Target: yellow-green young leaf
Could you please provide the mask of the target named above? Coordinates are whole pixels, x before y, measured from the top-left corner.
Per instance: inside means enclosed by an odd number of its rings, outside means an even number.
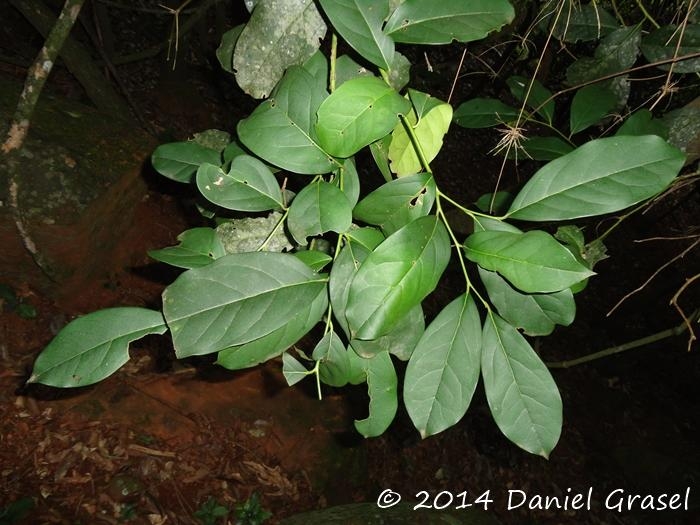
[[[407,367],[404,383],[403,397],[410,417],[423,438],[438,433],[455,424],[463,417],[470,403],[479,378],[481,346],[481,324],[477,308],[471,296],[464,294],[447,305],[428,327],[413,353]]]
[[[364,147],[388,134],[398,122],[400,114],[406,114],[410,109],[410,102],[399,95],[397,91],[377,77],[358,77],[346,81],[324,100],[317,112],[318,118],[316,130],[321,146],[331,155],[343,158],[349,157]]]
[[[543,293],[564,290],[595,273],[577,261],[573,254],[545,231],[534,230],[523,233],[504,231],[480,231],[469,236],[465,242],[464,249],[468,259],[489,270],[497,271],[520,290],[530,293]]]
[[[398,406],[397,394],[398,380],[389,352],[383,352],[370,359],[363,360],[367,381],[370,400],[369,407],[369,416],[362,420],[355,420],[355,426],[359,433],[366,437],[375,437],[384,433],[394,419]]]
[[[268,360],[277,357],[300,340],[305,335],[321,320],[328,307],[327,288],[322,288],[314,299],[308,305],[302,305],[296,314],[283,326],[264,336],[247,343],[227,348],[218,353],[216,364],[232,370],[242,369],[255,366]]]
[[[431,162],[437,155],[442,147],[444,136],[447,132],[452,118],[452,108],[449,104],[443,103],[433,108],[418,121],[415,110],[411,110],[406,119],[408,124],[413,128],[413,132],[427,162]],[[389,150],[390,169],[399,177],[417,173],[424,170],[409,136],[403,125],[399,123],[392,132],[392,139]]]
[[[390,332],[406,314],[423,300],[436,286],[449,261],[451,248],[448,234],[442,222],[436,216],[425,216],[417,219],[395,232],[379,245],[365,260],[353,278],[350,287],[346,311],[346,315],[353,339],[375,339]]]
[[[182,357],[218,352],[232,346],[242,345],[267,335],[288,323],[326,287],[326,277],[316,273],[301,261],[290,254],[266,252],[231,254],[220,258],[207,266],[190,270],[180,275],[163,293],[163,312],[172,334],[176,355]]]
[[[505,436],[517,445],[527,451],[547,458],[559,440],[562,424],[562,400],[556,385],[549,371],[522,335],[512,326],[496,314],[490,311],[484,325],[482,342],[481,367],[488,403],[495,421]]]
[[[132,342],[150,334],[163,334],[167,329],[162,314],[157,311],[134,307],[116,307],[97,311],[78,318],[72,321],[62,329],[37,358],[28,383],[39,383],[59,387],[78,387],[93,384],[102,380],[113,373],[129,360],[128,346]]]
[[[516,196],[507,213],[508,218],[535,221],[565,220],[614,212],[631,206],[655,195],[668,186],[682,168],[685,158],[682,152],[656,135],[641,136],[618,136],[594,140],[561,157],[546,164],[530,179]]]

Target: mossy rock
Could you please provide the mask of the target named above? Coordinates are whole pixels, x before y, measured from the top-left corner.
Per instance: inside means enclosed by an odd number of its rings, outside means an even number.
[[[3,247],[0,257],[0,273],[6,283],[16,286],[27,284],[50,296],[59,297],[79,289],[86,280],[116,270],[115,250],[133,221],[133,210],[146,193],[146,186],[141,174],[143,164],[155,147],[155,141],[135,126],[133,122],[109,117],[90,107],[46,95],[41,97],[32,119],[29,133],[22,148],[8,156],[0,157],[3,167],[0,171],[0,242]],[[14,173],[18,182],[18,199],[25,226],[43,261],[44,271],[39,268],[24,245],[8,205],[9,179]],[[0,122],[9,123],[21,89],[20,83],[0,79]]]

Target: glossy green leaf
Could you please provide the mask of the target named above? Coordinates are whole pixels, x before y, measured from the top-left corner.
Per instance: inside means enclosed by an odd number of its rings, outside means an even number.
[[[208,265],[216,259],[226,254],[224,247],[219,237],[214,229],[204,227],[186,230],[176,238],[180,241],[179,245],[156,250],[149,250],[148,255],[153,259],[181,268],[189,269]]]
[[[509,218],[537,221],[564,220],[615,212],[654,196],[668,186],[683,166],[684,154],[657,136],[616,136],[588,142],[574,151],[547,164],[536,173],[516,196],[507,214]]]
[[[312,0],[275,0],[258,3],[236,43],[233,62],[237,83],[245,92],[256,98],[266,97],[278,82],[287,68],[302,63],[316,52],[326,32],[326,25]]]
[[[317,274],[293,255],[268,252],[230,254],[218,259],[208,266],[190,270],[180,275],[163,293],[163,312],[172,334],[176,354],[179,358],[216,352],[231,346],[244,344],[264,336],[281,327],[296,315],[301,308],[311,302],[326,285],[326,277]]]
[[[361,185],[355,162],[353,157],[346,159],[343,163],[343,167],[338,169],[335,174],[334,184],[342,190],[350,203],[351,207],[354,207],[357,203],[359,199],[361,189]]]
[[[419,217],[427,215],[431,210],[435,200],[436,192],[436,187],[433,175],[426,173],[421,173],[401,178],[384,184],[375,190],[357,204],[352,212],[356,220],[381,227],[385,235],[389,235]]]
[[[617,20],[598,3],[592,2],[585,4],[579,4],[572,2],[573,8],[570,12],[564,11],[557,21],[552,33],[557,38],[566,42],[575,43],[581,41],[585,42],[602,38],[619,27]]]
[[[234,370],[252,367],[276,357],[295,344],[311,330],[316,324],[320,322],[328,307],[327,288],[322,288],[313,300],[309,304],[298,305],[297,311],[287,321],[284,325],[266,335],[247,343],[229,347],[219,352],[216,363],[228,369]]]
[[[617,103],[617,99],[616,95],[606,88],[597,84],[593,84],[580,88],[574,96],[572,101],[570,113],[570,131],[571,135],[575,134],[599,122],[605,117],[609,115],[615,108]]]
[[[513,96],[522,102],[524,102],[543,118],[547,123],[552,124],[554,118],[555,108],[555,103],[551,91],[544,87],[539,81],[519,76],[510,76],[506,82]]]
[[[116,307],[97,311],[78,318],[68,323],[44,349],[35,361],[32,373],[27,383],[39,383],[59,387],[78,387],[93,384],[106,378],[117,370],[129,360],[129,344],[149,334],[164,334],[167,330],[162,314],[158,311],[134,307]]]
[[[556,324],[567,326],[573,322],[576,311],[572,290],[568,289],[557,292],[545,294],[523,294],[514,289],[497,273],[479,268],[479,275],[486,288],[489,298],[500,314],[506,321],[515,327],[523,330],[527,335],[536,336],[547,336],[553,331]]]
[[[347,81],[340,86],[322,103],[317,112],[318,118],[316,130],[322,148],[332,155],[343,158],[351,156],[365,146],[381,138],[390,132],[398,122],[398,115],[407,113],[410,109],[410,103],[382,80],[375,77],[359,77]]]
[[[352,207],[344,193],[333,184],[322,181],[318,181],[308,185],[302,189],[292,202],[287,220],[288,230],[301,246],[306,244],[306,237],[318,235],[330,231],[342,233],[349,229],[352,223]]]
[[[444,134],[446,134],[452,119],[452,108],[449,104],[441,103],[431,109],[418,120],[415,110],[411,110],[406,119],[408,125],[412,127],[415,138],[424,155],[426,162],[431,162],[437,155],[442,147]],[[392,139],[389,150],[390,168],[398,177],[402,177],[420,172],[423,168],[419,159],[412,141],[402,123],[398,123],[392,133]]]
[[[514,17],[514,9],[507,0],[441,0],[437,2],[426,2],[422,0],[405,0],[392,13],[383,30],[397,42],[420,44],[448,44],[455,40],[462,42],[468,42],[485,38],[489,33],[511,22]]]
[[[490,312],[484,324],[482,344],[481,366],[485,389],[490,410],[498,426],[505,436],[517,445],[527,451],[547,458],[559,440],[562,424],[562,400],[556,385],[547,368],[521,334],[512,326],[496,314]]]
[[[682,30],[672,25],[662,27],[645,36],[642,41],[641,50],[647,60],[651,63],[668,59],[678,56],[687,55],[700,52],[700,24],[689,24]],[[700,57],[673,63],[673,73],[700,73]],[[667,71],[672,65],[666,64],[658,67]],[[682,34],[680,45],[677,44]]]
[[[320,361],[319,366],[319,375],[322,382],[330,386],[339,387],[345,386],[349,380],[350,371],[349,352],[343,344],[341,339],[336,333],[331,331],[326,333],[318,342],[313,351],[312,356],[315,361]]]
[[[283,207],[283,200],[282,193],[275,177],[265,164],[256,158],[246,155],[239,155],[232,160],[230,169],[227,173],[217,166],[210,164],[202,164],[197,171],[196,182],[199,190],[206,199],[219,206],[231,210],[251,212],[265,211]]]
[[[376,165],[387,183],[393,180],[392,174],[389,168],[389,149],[392,139],[391,135],[387,135],[381,139],[370,144],[370,151]]]
[[[519,115],[519,110],[507,105],[499,100],[487,98],[475,98],[462,103],[454,112],[453,119],[460,127],[477,129],[480,128],[492,127],[515,121]]]
[[[546,232],[538,230],[533,230],[523,233],[516,233],[504,231],[488,231],[476,232],[466,239],[464,247],[467,258],[486,269],[498,272],[520,290],[530,293],[543,293],[563,290],[594,274],[588,268],[577,261],[573,254]]]
[[[464,294],[447,305],[428,327],[415,350],[408,364],[404,381],[403,395],[407,410],[411,419],[423,438],[440,432],[456,424],[464,415],[470,403],[479,378],[481,346],[481,323],[478,311],[471,296]]]
[[[643,108],[638,110],[628,117],[616,132],[616,135],[628,135],[632,136],[653,135],[657,135],[666,140],[669,136],[669,130],[665,123],[660,119],[653,118],[653,114],[647,109]]]
[[[350,241],[343,246],[336,257],[330,273],[329,284],[329,296],[334,317],[344,332],[346,337],[350,338],[350,330],[346,315],[346,311],[351,282],[360,266],[374,248],[364,246],[360,243]]]
[[[545,161],[553,160],[573,151],[574,147],[569,143],[558,137],[535,137],[527,137],[521,144],[525,154],[519,154],[520,159],[524,156],[534,160]]]
[[[385,0],[320,0],[321,6],[335,29],[352,48],[368,61],[383,69],[388,70],[394,58],[394,41],[382,32],[382,25],[389,12],[389,3]]]
[[[381,231],[373,227],[355,227],[346,232],[346,238],[370,251],[374,250],[385,238],[385,237]]]
[[[370,400],[369,407],[369,416],[362,420],[355,420],[355,426],[358,432],[365,437],[375,437],[384,433],[394,419],[398,406],[397,394],[398,386],[398,380],[389,352],[384,352],[364,361]]]
[[[336,69],[335,73],[336,77],[336,87],[338,87],[348,80],[363,76],[368,77],[372,77],[373,73],[359,64],[347,55],[340,55],[336,61]]]
[[[283,368],[283,374],[289,386],[292,386],[302,380],[308,375],[310,375],[310,371],[305,368],[303,364],[298,361],[297,359],[287,352],[282,354]]]
[[[324,87],[308,72],[300,67],[292,67],[287,72],[270,99],[260,104],[248,118],[239,121],[237,128],[238,136],[242,143],[258,156],[270,163],[292,172],[304,174],[318,174],[333,171],[340,166],[318,143],[314,127],[316,111],[327,94]]]
[[[302,261],[314,271],[319,272],[334,259],[326,253],[313,249],[311,250],[303,250],[292,253],[293,255]]]
[[[425,321],[423,311],[421,305],[417,305],[404,316],[390,332],[376,339],[368,340],[355,339],[351,340],[350,345],[355,352],[362,357],[368,358],[386,350],[405,362],[409,359],[425,330]]]
[[[159,145],[151,156],[151,161],[154,169],[164,176],[172,180],[179,182],[188,183],[192,181],[195,174],[200,165],[206,163],[218,165],[221,161],[221,153],[211,149],[200,145],[194,142],[176,142]]]
[[[235,74],[233,67],[233,58],[235,47],[239,37],[245,26],[245,24],[240,24],[225,32],[222,36],[220,44],[217,48],[216,52],[216,56],[222,68],[228,73]]]
[[[390,332],[405,315],[425,298],[436,286],[450,258],[450,240],[444,225],[434,216],[425,216],[417,219],[392,234],[371,253],[360,267],[351,282],[346,312],[353,339],[375,339]]]

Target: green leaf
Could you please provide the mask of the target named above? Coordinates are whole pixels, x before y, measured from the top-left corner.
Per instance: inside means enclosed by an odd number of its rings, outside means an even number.
[[[233,159],[228,174],[217,166],[210,164],[204,164],[200,166],[197,173],[196,182],[199,190],[206,199],[219,206],[231,210],[251,212],[265,211],[283,207],[283,200],[282,193],[275,177],[265,164],[256,158],[246,155],[239,155]]]
[[[604,37],[594,52],[594,58],[586,57],[579,59],[567,68],[567,83],[573,86],[582,83],[596,80],[603,76],[613,73],[617,73],[631,67],[636,61],[639,54],[639,47],[641,39],[641,26],[621,27]]]
[[[346,233],[346,238],[370,251],[374,250],[385,238],[381,231],[372,227],[354,227]]]
[[[478,311],[471,296],[464,294],[446,306],[428,327],[416,348],[408,364],[404,381],[404,401],[410,417],[423,438],[436,434],[456,424],[464,415],[470,403],[479,378],[481,346],[481,324]]]
[[[209,129],[194,134],[192,140],[192,141],[206,148],[221,152],[228,146],[231,141],[231,136],[228,132],[216,129]]]
[[[665,123],[660,119],[654,119],[652,113],[648,109],[642,108],[628,117],[620,127],[615,134],[621,136],[627,135],[630,136],[657,135],[666,140],[669,136],[669,130]]]
[[[208,266],[190,270],[180,275],[163,293],[163,312],[172,334],[177,358],[217,352],[231,346],[240,345],[267,335],[290,321],[303,306],[311,302],[325,286],[326,278],[317,274],[293,255],[268,252],[230,254],[218,259]]]
[[[551,92],[538,81],[519,76],[511,76],[506,82],[513,96],[520,101],[524,102],[543,118],[547,123],[552,124],[554,118],[555,108],[555,103]]]
[[[435,288],[450,258],[450,240],[444,225],[434,216],[426,216],[417,219],[395,232],[384,241],[368,256],[355,275],[350,286],[346,314],[353,338],[362,339],[375,339],[390,332],[407,313],[418,304]]]
[[[481,196],[475,203],[478,209],[485,213],[495,213],[499,214],[505,211],[513,199],[513,195],[509,192],[503,191],[497,191],[494,197],[494,193],[488,193]],[[494,208],[491,211],[490,208]]]
[[[245,24],[240,24],[225,32],[222,36],[221,42],[216,51],[216,56],[222,68],[228,73],[235,74],[233,67],[233,59],[235,47],[239,37],[245,26]]]
[[[363,360],[366,373],[370,400],[369,407],[369,416],[363,420],[355,420],[355,426],[358,432],[365,437],[375,437],[384,433],[394,419],[398,406],[397,394],[398,380],[389,352],[383,352],[370,359]]]
[[[241,146],[236,140],[234,140],[224,148],[223,155],[224,164],[230,163],[235,157],[246,154],[245,150]]]
[[[534,160],[547,161],[556,159],[574,150],[573,146],[558,137],[529,137],[521,143],[526,155]]]
[[[346,159],[343,163],[343,167],[338,169],[335,174],[334,184],[342,190],[350,203],[351,207],[354,207],[358,202],[361,189],[361,185],[353,157]]]
[[[326,173],[337,169],[339,165],[318,143],[314,127],[316,111],[327,94],[325,90],[311,74],[301,67],[292,67],[287,72],[270,99],[260,104],[248,118],[239,121],[237,128],[238,136],[242,143],[254,153],[270,163],[292,172],[304,174],[317,174]]]
[[[573,254],[544,231],[533,230],[523,233],[515,233],[504,231],[487,231],[477,232],[468,237],[463,246],[468,259],[489,270],[497,271],[520,290],[530,293],[556,292],[565,289],[594,274],[588,268],[577,261]]]
[[[470,129],[486,128],[509,123],[516,120],[520,110],[511,107],[496,99],[484,98],[474,98],[463,103],[454,111],[453,120],[462,127]]]
[[[390,145],[392,139],[391,135],[387,135],[381,139],[370,144],[370,151],[376,165],[387,183],[393,180],[392,174],[389,168],[389,158],[388,154]]]
[[[326,253],[313,249],[311,250],[303,250],[292,253],[294,256],[301,260],[314,271],[319,272],[334,259]]]
[[[398,92],[402,90],[410,81],[410,73],[411,63],[408,58],[399,52],[395,52],[393,60],[387,73],[387,79],[390,86]]]
[[[180,242],[179,246],[167,247],[162,249],[149,251],[148,255],[154,259],[177,267],[189,269],[209,265],[212,261],[226,254],[223,244],[215,230],[205,227],[186,230],[177,237]]]
[[[336,59],[336,87],[338,87],[347,81],[351,79],[357,78],[362,76],[367,77],[371,77],[373,76],[372,72],[359,64],[347,55],[342,55]]]
[[[520,333],[512,326],[496,314],[490,312],[484,326],[482,344],[481,366],[485,389],[489,406],[495,421],[505,436],[517,445],[527,451],[547,458],[559,440],[562,423],[562,402],[558,389],[547,368]]]
[[[342,36],[344,40],[364,58],[382,69],[388,70],[394,58],[394,41],[382,32],[382,25],[389,12],[389,4],[384,0],[320,0],[320,4],[337,32]]]
[[[613,111],[617,103],[617,96],[607,88],[594,84],[585,86],[577,91],[573,98],[570,113],[570,134],[573,135],[599,122]]]
[[[327,288],[322,288],[317,295],[309,304],[299,305],[298,311],[281,327],[266,335],[247,343],[229,347],[219,352],[216,363],[228,369],[234,370],[252,367],[276,357],[295,344],[311,330],[322,318],[328,307]]]
[[[669,142],[683,151],[687,154],[686,163],[700,156],[700,104],[696,105],[691,103],[681,108],[666,113],[663,117],[663,122],[669,129]]]
[[[616,19],[596,2],[590,2],[590,3],[576,7],[569,13],[565,11],[558,19],[552,33],[555,37],[566,42],[575,43],[579,41],[585,42],[599,39],[617,29],[619,26]],[[575,7],[577,5],[572,2]]]
[[[573,322],[576,311],[575,303],[571,289],[567,289],[557,292],[546,294],[523,294],[515,290],[501,277],[497,273],[479,268],[479,274],[485,286],[491,301],[503,318],[514,327],[522,329],[527,335],[536,336],[545,336],[551,334],[556,324],[567,326]]]
[[[283,366],[283,374],[289,386],[293,386],[310,374],[310,371],[305,368],[303,364],[287,352],[282,354]]]
[[[405,0],[392,13],[383,30],[397,42],[420,44],[449,44],[454,40],[465,42],[483,39],[491,32],[498,29],[514,20],[514,9],[507,0],[441,0],[437,2],[426,2],[422,0]]]
[[[391,181],[384,184],[372,192],[358,203],[353,211],[354,218],[363,222],[381,227],[385,235],[389,235],[419,217],[429,214],[435,201],[436,187],[432,174],[420,173]]]
[[[421,305],[417,305],[406,314],[396,325],[390,332],[376,339],[368,340],[354,339],[350,341],[350,346],[360,357],[369,358],[383,351],[387,351],[404,361],[408,360],[413,352],[425,329],[425,321],[423,311]]]
[[[287,220],[287,225],[290,232],[300,245],[306,244],[306,237],[318,235],[330,231],[342,233],[348,230],[352,223],[352,206],[343,192],[333,184],[322,181],[318,181],[305,186],[292,202]]]
[[[176,142],[161,145],[156,148],[152,155],[151,160],[154,169],[164,176],[172,180],[179,182],[187,183],[191,182],[195,173],[200,165],[206,163],[219,165],[221,161],[221,153],[211,149],[200,145],[194,142]]]
[[[337,157],[349,157],[365,146],[381,138],[392,130],[398,122],[398,115],[407,113],[410,109],[410,103],[382,80],[375,77],[358,77],[345,82],[323,101],[317,112],[318,120],[316,127],[319,142],[325,151]]]
[[[509,218],[536,221],[565,220],[614,212],[626,208],[653,196],[667,187],[679,172],[684,162],[684,154],[657,136],[617,136],[590,141],[572,152],[545,165],[534,175],[516,196],[507,214]]]
[[[266,217],[250,217],[228,220],[220,224],[216,230],[227,254],[262,251],[276,252],[291,251],[294,247],[286,235],[284,229],[280,223],[284,216],[278,212],[272,212]]]
[[[37,358],[28,383],[40,383],[57,387],[79,387],[93,384],[102,380],[112,374],[129,360],[129,343],[151,334],[164,334],[167,330],[162,314],[158,311],[133,307],[116,307],[97,311],[78,318],[66,325],[46,347]]]
[[[452,108],[449,104],[441,103],[431,109],[417,121],[415,110],[411,111],[407,117],[407,124],[412,126],[415,137],[428,163],[436,157],[442,147],[444,134],[446,134],[452,119]],[[422,171],[422,165],[416,153],[415,148],[403,124],[399,123],[392,132],[392,139],[389,150],[390,168],[399,178]]]
[[[343,344],[339,336],[332,331],[326,333],[323,337],[316,345],[312,354],[314,360],[319,361],[319,376],[322,382],[330,386],[339,387],[345,386],[349,380],[350,370],[349,353]]]
[[[236,44],[233,62],[237,83],[245,92],[256,98],[266,97],[278,82],[287,68],[302,63],[316,52],[326,32],[326,26],[315,5],[313,0],[276,0],[257,3],[250,19],[240,35]]]
[[[669,59],[675,56],[682,56],[700,52],[700,24],[688,24],[682,31],[674,25],[664,26],[654,31],[643,38],[641,48],[643,54],[650,63]],[[673,63],[673,73],[700,73],[700,57]],[[663,70],[668,70],[672,64],[666,64],[658,67]],[[677,44],[682,34],[680,45]]]

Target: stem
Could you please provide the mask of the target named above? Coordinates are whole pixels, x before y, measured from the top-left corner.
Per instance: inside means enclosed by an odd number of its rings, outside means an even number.
[[[331,40],[330,67],[329,78],[329,88],[331,93],[335,91],[336,85],[336,71],[337,49],[337,44],[338,42],[337,35],[333,32]]]
[[[662,331],[621,345],[615,346],[590,354],[575,359],[555,362],[549,362],[545,364],[550,368],[568,368],[609,356],[652,343],[674,336],[680,335],[688,329],[688,324],[685,320],[677,326]],[[689,317],[689,321],[694,321],[700,318],[700,308]]]
[[[399,115],[399,118],[411,142],[413,149],[416,154],[420,164],[424,171],[428,173],[432,173],[431,169],[420,144],[416,136],[412,127],[404,115]]]
[[[660,27],[660,26],[651,15],[647,10],[641,0],[636,0],[636,3],[638,7],[641,11],[646,19],[657,29],[661,28]]]
[[[289,212],[288,208],[271,232],[267,236],[263,242],[258,248],[257,251],[264,251],[265,247],[267,246],[274,235],[279,229],[286,219]]]

